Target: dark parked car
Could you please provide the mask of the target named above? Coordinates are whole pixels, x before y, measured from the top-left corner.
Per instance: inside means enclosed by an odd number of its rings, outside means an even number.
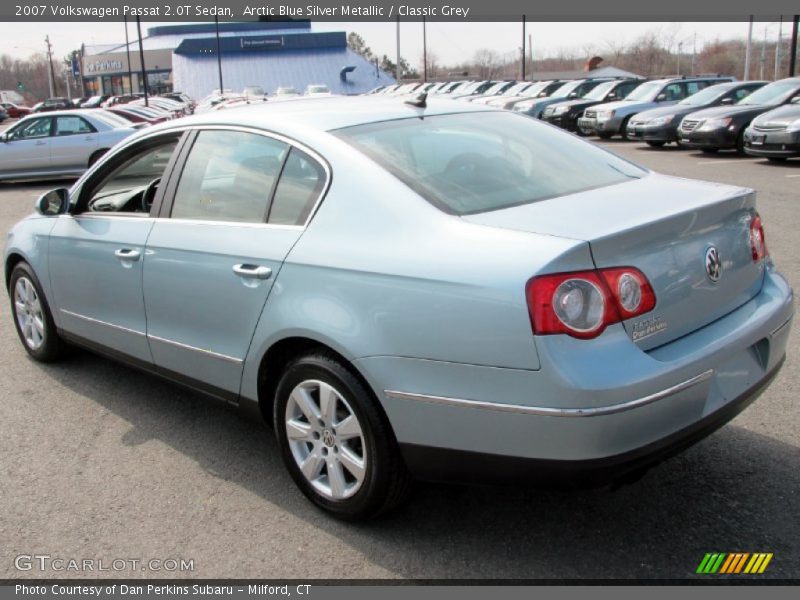
[[[584,97],[558,102],[547,107],[542,114],[542,120],[570,131],[581,133],[577,126],[577,121],[585,109],[598,104],[619,100],[624,98],[640,84],[643,80],[627,78],[603,82],[587,93]]]
[[[545,98],[550,96],[557,90],[561,88],[565,81],[561,80],[547,80],[543,81],[538,81],[529,87],[524,89],[519,95],[507,97],[503,96],[492,99],[485,103],[489,106],[500,107],[509,110],[513,109],[514,106],[520,102],[541,98]]]
[[[37,104],[33,107],[32,112],[35,113],[48,112],[58,110],[65,110],[74,108],[69,99],[62,97],[54,97]]]
[[[0,105],[5,112],[9,118],[18,119],[31,114],[31,108],[25,106],[21,106],[11,102],[4,102],[0,104]]]
[[[756,156],[765,157],[772,161],[782,161],[787,158],[800,156],[800,96],[794,97],[791,104],[767,112],[755,118],[744,134],[744,149],[747,154]]]
[[[727,82],[711,86],[700,91],[671,106],[660,107],[638,113],[629,120],[627,127],[627,135],[629,139],[639,139],[654,147],[660,147],[670,142],[678,142],[678,127],[685,116],[689,114],[706,108],[731,105],[737,103],[750,94],[768,83],[764,81],[748,81],[746,82]]]
[[[711,108],[691,113],[682,119],[679,131],[681,144],[694,148],[700,148],[703,152],[714,153],[721,149],[734,149],[744,152],[744,131],[754,118],[779,106],[790,103],[794,97],[800,96],[800,78],[795,77],[776,81],[757,90],[734,105]]]
[[[513,108],[514,112],[525,114],[532,117],[541,118],[545,109],[551,105],[564,100],[576,99],[584,97],[587,93],[608,79],[594,79],[589,78],[566,82],[549,96],[536,98],[516,103]]]

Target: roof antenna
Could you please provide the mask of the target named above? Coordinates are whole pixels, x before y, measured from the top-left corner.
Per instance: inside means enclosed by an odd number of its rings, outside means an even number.
[[[427,108],[426,98],[427,100],[427,92],[423,92],[417,96],[413,99],[405,100],[404,104],[408,104],[416,107],[423,108]]]

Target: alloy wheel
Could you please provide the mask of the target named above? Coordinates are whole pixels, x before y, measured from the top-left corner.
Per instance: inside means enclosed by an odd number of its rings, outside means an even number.
[[[340,392],[327,383],[317,380],[304,380],[293,389],[287,403],[285,413],[285,427],[291,453],[302,474],[319,494],[333,500],[342,500],[353,496],[361,487],[365,480],[368,460],[362,427],[356,414]]]
[[[45,319],[39,297],[33,284],[27,277],[20,277],[16,282],[14,294],[14,300],[15,314],[26,345],[32,350],[38,350],[45,341]]]

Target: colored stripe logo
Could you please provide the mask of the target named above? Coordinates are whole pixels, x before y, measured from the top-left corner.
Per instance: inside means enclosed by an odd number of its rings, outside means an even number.
[[[765,571],[773,556],[773,553],[706,553],[703,559],[697,568],[696,574],[761,574]]]

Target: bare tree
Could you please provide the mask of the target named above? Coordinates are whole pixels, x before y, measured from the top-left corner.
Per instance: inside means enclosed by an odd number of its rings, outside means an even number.
[[[495,51],[485,48],[481,48],[475,52],[473,59],[476,75],[481,79],[491,79],[499,75],[502,70],[498,55]]]

